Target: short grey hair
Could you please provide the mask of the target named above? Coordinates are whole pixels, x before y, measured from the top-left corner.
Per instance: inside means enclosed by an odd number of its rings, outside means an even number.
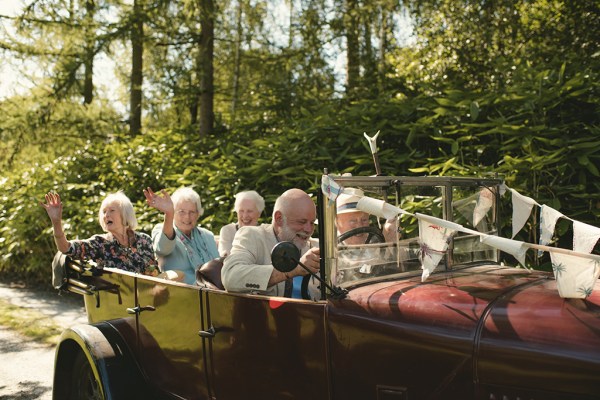
[[[255,205],[260,215],[264,210],[265,206],[265,202],[263,197],[258,194],[257,192],[252,190],[253,191],[243,191],[238,193],[233,196],[235,197],[234,212],[238,212],[241,205],[242,201],[247,200],[251,200]]]
[[[190,201],[196,204],[196,207],[200,217],[204,214],[204,210],[202,207],[200,195],[194,190],[190,187],[183,187],[176,190],[171,197],[173,202],[174,208],[177,208],[178,204],[184,201]]]
[[[129,198],[125,195],[123,191],[120,191],[108,194],[102,202],[98,214],[99,222],[104,232],[109,232],[103,218],[103,212],[110,204],[118,204],[121,218],[126,228],[133,230],[135,230],[138,225],[133,206]]]

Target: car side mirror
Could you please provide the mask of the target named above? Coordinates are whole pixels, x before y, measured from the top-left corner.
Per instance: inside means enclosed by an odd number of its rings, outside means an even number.
[[[298,264],[300,257],[300,251],[297,247],[293,242],[288,241],[284,241],[276,244],[273,248],[271,252],[271,256],[272,264],[276,270],[284,273],[292,271]]]
[[[319,281],[332,292],[332,298],[343,298],[347,295],[347,291],[338,287],[328,285],[321,277],[320,274],[316,274],[312,272],[304,265],[300,261],[300,251],[294,243],[289,241],[284,241],[276,244],[271,251],[271,259],[273,267],[279,271],[284,273],[292,271],[298,265],[305,269],[308,273]]]

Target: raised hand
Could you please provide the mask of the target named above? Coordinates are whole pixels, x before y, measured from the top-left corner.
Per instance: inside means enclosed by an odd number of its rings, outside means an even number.
[[[39,202],[40,204],[46,211],[53,224],[58,223],[62,220],[62,213],[63,207],[58,193],[49,192],[45,196],[46,203]]]
[[[169,194],[163,189],[158,193],[156,193],[149,187],[145,189],[144,188],[143,192],[146,199],[148,205],[164,213],[174,213],[174,206],[171,198]]]

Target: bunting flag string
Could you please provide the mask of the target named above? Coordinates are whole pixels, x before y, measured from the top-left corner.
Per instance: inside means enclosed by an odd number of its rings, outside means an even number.
[[[600,238],[600,228],[574,220],[568,217],[546,205],[540,205],[534,200],[526,196],[521,195],[517,191],[506,186],[507,189],[512,193],[513,211],[513,239],[517,232],[521,230],[530,215],[532,206],[537,205],[541,207],[540,214],[540,236],[539,243],[543,245],[549,244],[555,229],[556,222],[560,218],[564,218],[573,222],[573,251],[580,253],[591,253]],[[537,256],[541,256],[540,251]]]
[[[488,234],[464,227],[457,223],[419,213],[413,214],[383,201],[366,196],[360,199],[356,208],[379,217],[390,219],[400,214],[412,215],[418,219],[419,231],[420,257],[423,271],[422,281],[426,280],[434,271],[448,250],[448,245],[453,235],[458,232],[480,236],[480,242],[512,255],[526,268],[525,258],[527,249],[533,249],[550,254],[559,295],[564,298],[584,298],[590,295],[596,281],[600,275],[600,255],[590,254],[600,237],[600,228],[574,220],[547,206],[539,204],[534,200],[504,185],[505,190],[512,192],[513,212],[513,237],[521,230],[530,215],[533,205],[540,205],[540,236],[539,245]],[[565,218],[573,221],[573,250],[546,246],[550,243],[558,218]],[[324,174],[322,182],[323,193],[333,202],[344,189]],[[488,207],[489,199],[480,191],[473,218],[474,225],[482,219],[493,204]]]

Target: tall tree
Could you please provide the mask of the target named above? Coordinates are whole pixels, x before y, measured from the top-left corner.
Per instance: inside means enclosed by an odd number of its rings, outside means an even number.
[[[215,9],[214,0],[199,0],[200,21],[201,31],[199,36],[198,49],[197,70],[199,77],[199,119],[198,132],[200,136],[212,135],[214,128],[214,70],[213,66],[214,52],[214,31]]]
[[[83,100],[84,104],[92,104],[94,93],[93,72],[96,42],[95,37],[95,26],[94,22],[95,10],[95,4],[94,0],[85,0],[85,8],[86,12],[85,17],[84,34],[85,40],[84,61],[83,59],[84,69]]]
[[[143,64],[144,42],[144,4],[143,0],[134,0],[132,14],[132,21],[130,35],[132,49],[131,54],[130,103],[129,118],[130,134],[134,136],[141,132],[142,125],[141,118],[142,114]]]
[[[243,23],[243,18],[244,0],[238,0],[235,10],[235,32],[233,72],[232,81],[231,113],[231,124],[233,128],[235,126],[237,102],[238,102],[241,66],[242,59],[241,54],[241,49],[244,31]]]
[[[34,59],[43,74],[43,79],[50,83],[52,90],[51,96],[58,100],[69,99],[81,96],[84,104],[90,104],[94,98],[93,79],[93,60],[104,48],[100,42],[97,33],[98,24],[96,11],[98,6],[104,6],[104,1],[95,2],[91,0],[54,0],[43,2],[32,1],[25,5],[22,12],[15,20],[16,34],[2,37],[3,47],[9,48],[15,57],[25,57],[30,62]],[[34,80],[40,80],[41,72]]]
[[[346,41],[346,55],[347,59],[346,66],[346,95],[353,100],[356,96],[360,80],[360,52],[359,29],[359,5],[358,0],[345,0],[344,16],[343,17]]]

